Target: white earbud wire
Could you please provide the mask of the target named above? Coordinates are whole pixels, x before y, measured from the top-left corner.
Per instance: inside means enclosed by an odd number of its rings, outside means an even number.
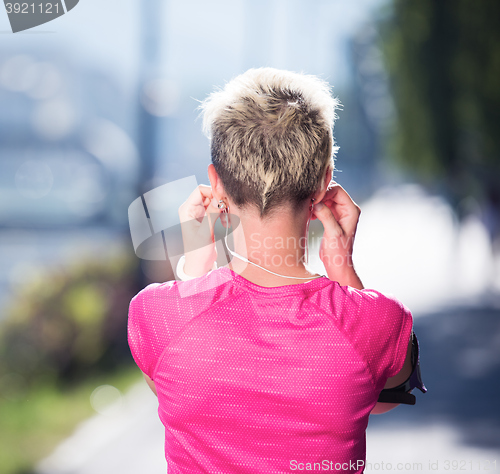
[[[245,262],[256,266],[270,273],[284,278],[295,279],[299,279],[310,280],[322,277],[324,276],[322,275],[307,277],[297,277],[282,275],[271,271],[249,260],[245,257],[231,250],[228,245],[227,240],[228,235],[229,219],[227,211],[226,212],[226,231],[224,239],[226,248],[232,256],[236,257]],[[307,238],[306,241],[306,262],[308,262],[308,249]],[[308,231],[310,218],[307,224],[307,233]],[[312,209],[311,211],[311,217],[312,215]]]

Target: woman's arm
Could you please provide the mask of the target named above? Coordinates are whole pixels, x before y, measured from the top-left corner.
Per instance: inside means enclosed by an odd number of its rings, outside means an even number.
[[[143,375],[148,385],[155,395],[157,396],[156,388],[153,380],[147,375],[143,373]]]
[[[360,290],[365,289],[354,268],[352,257],[354,239],[361,210],[343,188],[336,183],[332,188],[328,190],[321,202],[314,206],[314,214],[322,223],[325,229],[320,250],[320,257],[331,280],[338,281],[340,285],[349,286]],[[395,387],[406,381],[412,372],[411,354],[412,348],[412,339],[410,339],[404,364],[400,372],[386,381],[385,389]],[[399,403],[385,403],[377,402],[370,414],[383,414],[395,408]]]
[[[312,219],[318,218],[323,224],[324,232],[320,248],[320,258],[324,265],[329,278],[334,281],[338,281],[343,286],[350,286],[360,290],[364,288],[362,283],[354,269],[352,257],[354,240],[361,209],[340,185],[336,184],[329,188],[322,200],[314,205],[314,214]]]
[[[388,379],[384,387],[386,389],[396,387],[404,382],[408,379],[412,372],[412,364],[411,360],[412,346],[412,337],[410,337],[406,356],[405,361],[402,368],[399,373],[392,377]],[[399,405],[398,403],[385,403],[377,402],[375,406],[371,412],[371,414],[383,414],[393,409]]]
[[[185,256],[183,272],[190,277],[199,277],[212,270],[217,257],[214,235],[214,230],[215,222],[220,215],[213,197],[211,187],[204,185],[199,185],[191,194],[188,198],[180,207],[178,211],[180,220]]]

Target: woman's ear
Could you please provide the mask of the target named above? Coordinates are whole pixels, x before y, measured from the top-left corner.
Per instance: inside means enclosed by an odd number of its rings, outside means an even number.
[[[333,169],[332,165],[329,165],[327,168],[325,175],[324,185],[323,189],[326,191],[332,179],[333,173]]]
[[[213,164],[208,165],[208,173],[209,179],[214,197],[219,201],[224,195],[224,190],[220,179],[217,173]]]
[[[329,165],[326,170],[324,178],[322,184],[321,188],[313,195],[315,202],[316,203],[320,202],[324,197],[327,191],[329,185],[332,179],[333,171],[333,169],[331,165]]]

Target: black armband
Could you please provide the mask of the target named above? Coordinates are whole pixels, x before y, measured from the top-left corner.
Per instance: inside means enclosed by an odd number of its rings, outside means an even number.
[[[422,380],[419,362],[419,347],[417,338],[414,332],[412,330],[412,345],[411,354],[412,372],[406,381],[396,387],[382,390],[378,398],[378,402],[387,403],[400,403],[404,404],[415,405],[416,401],[416,397],[409,392],[415,388],[417,388],[423,393],[428,392]]]

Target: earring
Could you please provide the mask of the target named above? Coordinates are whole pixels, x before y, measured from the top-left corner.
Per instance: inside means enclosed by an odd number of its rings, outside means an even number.
[[[314,204],[315,198],[311,198],[311,204],[309,208],[310,211],[312,211],[314,207]]]
[[[226,232],[226,236],[229,223],[229,212],[227,204],[221,199],[218,203],[218,208],[225,217],[223,218],[221,215],[221,222],[225,221]]]
[[[221,199],[218,203],[218,209],[222,211],[223,212],[227,212],[227,204]]]

